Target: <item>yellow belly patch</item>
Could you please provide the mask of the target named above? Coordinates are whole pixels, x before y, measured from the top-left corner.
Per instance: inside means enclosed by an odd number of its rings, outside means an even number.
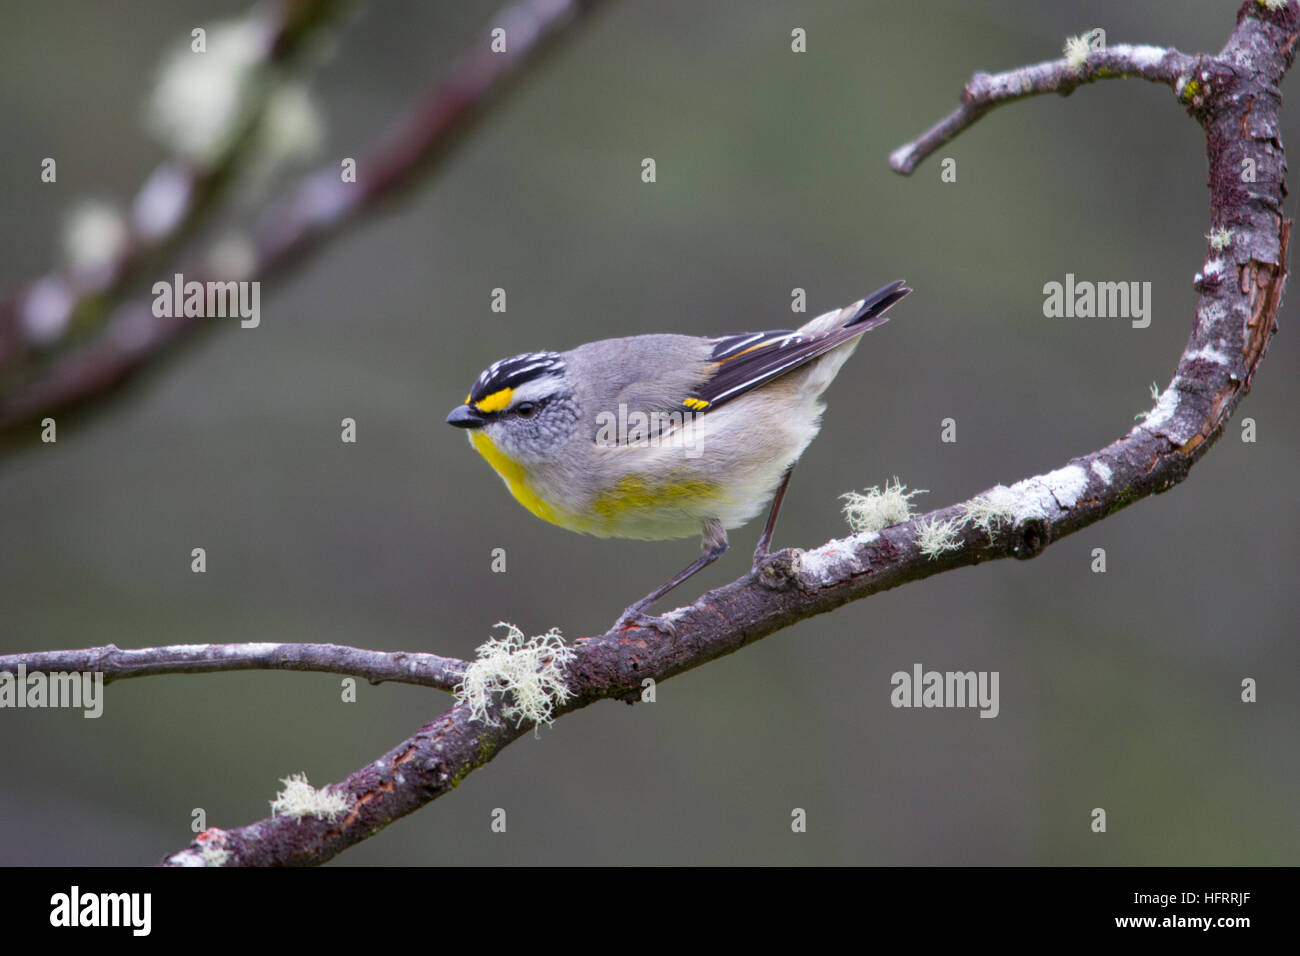
[[[662,508],[680,508],[712,498],[719,488],[716,483],[695,479],[648,483],[643,479],[628,475],[620,480],[613,490],[600,493],[594,501],[593,508],[596,514],[606,519],[615,519],[630,512],[649,512]]]
[[[529,484],[525,468],[511,459],[485,434],[475,430],[469,437],[474,447],[502,478],[517,501],[537,517],[566,529],[604,536],[626,536],[649,539],[681,537],[697,527],[697,519],[690,516],[691,512],[704,513],[708,511],[707,502],[720,503],[718,484],[707,480],[684,478],[650,482],[635,476],[625,476],[613,488],[598,495],[592,503],[590,515],[575,514],[542,499]]]

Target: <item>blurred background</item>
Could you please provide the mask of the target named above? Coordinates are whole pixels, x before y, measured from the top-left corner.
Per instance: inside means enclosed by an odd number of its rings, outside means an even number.
[[[1140,81],[1109,82],[996,110],[905,179],[889,171],[887,155],[952,109],[967,77],[1059,56],[1064,38],[1102,26],[1108,39],[1217,52],[1235,23],[1235,2],[741,2],[611,3],[515,85],[435,177],[262,289],[260,328],[228,322],[89,415],[60,422],[58,440],[0,458],[0,651],[244,641],[333,642],[470,657],[502,619],[536,635],[555,625],[570,639],[603,631],[625,606],[693,558],[699,543],[598,540],[563,531],[529,516],[444,418],[484,366],[505,355],[643,332],[711,333],[792,326],[903,276],[917,291],[863,345],[829,392],[825,427],[796,470],[775,543],[809,548],[847,533],[838,495],[900,477],[925,511],[1058,466],[1125,433],[1168,380],[1188,335],[1208,227],[1204,138],[1167,89]],[[1293,292],[1254,388],[1220,442],[1179,486],[1053,545],[1039,559],[966,568],[845,606],[659,686],[655,705],[600,702],[516,743],[449,795],[342,855],[333,864],[1296,864],[1300,653],[1296,643],[1298,397]],[[356,704],[342,704],[337,675],[243,673],[134,679],[110,685],[101,720],[61,711],[0,711],[0,864],[150,864],[188,843],[193,808],[224,828],[264,818],[282,777],[301,770],[319,787],[372,760],[449,706],[441,691],[361,683]],[[155,0],[151,2],[3,4],[0,287],[12,288],[57,264],[69,215],[87,199],[127,204],[167,150],[145,132],[144,109],[167,51],[246,4]],[[286,168],[230,215],[243,222],[304,169],[363,154],[491,23],[496,3],[406,3],[352,7],[309,88],[321,121],[312,165]],[[1002,712],[892,709],[889,675],[919,662],[927,669],[999,671]],[[1043,286],[1066,277],[1152,283],[1152,321],[1043,318]],[[747,572],[758,523],[731,533],[733,550],[661,606],[668,609]],[[44,156],[59,158],[58,184],[38,181]],[[792,288],[807,289],[808,316],[790,314]],[[1286,143],[1300,142],[1296,110],[1284,111]],[[1107,809],[1108,833],[1090,832],[1092,808]],[[191,548],[207,549],[208,572],[191,573]],[[1259,681],[1258,703],[1239,701],[1245,677]],[[940,182],[940,158],[956,159],[957,182]],[[339,441],[343,417],[358,421],[355,445]],[[807,810],[808,832],[791,834],[792,808]],[[1257,442],[1239,440],[1242,416],[1257,421]],[[657,183],[641,183],[642,158],[657,160]],[[508,312],[490,311],[493,288],[507,289]],[[793,28],[807,30],[807,53],[790,52]],[[957,419],[957,443],[939,441],[945,417]],[[506,835],[488,828],[496,807],[508,811]],[[1089,571],[1096,547],[1106,548],[1108,573]],[[492,549],[506,549],[507,573],[491,572]]]

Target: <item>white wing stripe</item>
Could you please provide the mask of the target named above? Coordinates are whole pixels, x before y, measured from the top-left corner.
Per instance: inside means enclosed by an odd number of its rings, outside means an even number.
[[[750,387],[753,383],[779,375],[783,371],[800,363],[804,360],[801,356],[784,365],[767,370],[761,375],[740,384],[719,394],[712,399],[711,404],[716,404],[733,393]]]
[[[718,358],[740,349],[758,340],[762,339],[765,334],[761,332],[750,336],[718,354]]]

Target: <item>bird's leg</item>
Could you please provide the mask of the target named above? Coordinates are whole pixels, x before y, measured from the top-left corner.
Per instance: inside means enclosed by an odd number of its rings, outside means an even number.
[[[611,630],[619,630],[630,623],[653,628],[669,635],[675,635],[675,629],[670,622],[644,613],[645,609],[656,602],[696,573],[717,560],[728,548],[728,537],[720,521],[716,519],[707,519],[703,525],[702,555],[667,582],[627,608],[613,626]]]
[[[777,489],[763,530],[754,552],[753,566],[755,570],[760,563],[770,552],[770,545],[777,519],[790,479],[794,466],[793,462],[786,471]]]

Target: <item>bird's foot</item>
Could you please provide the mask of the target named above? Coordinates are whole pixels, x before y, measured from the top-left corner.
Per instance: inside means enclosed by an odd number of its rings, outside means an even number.
[[[756,550],[751,568],[751,574],[763,586],[772,590],[783,590],[797,583],[797,576],[794,565],[798,549],[787,548],[778,551]]]
[[[626,610],[614,624],[611,630],[618,631],[630,626],[642,627],[656,630],[670,637],[676,637],[675,625],[663,618],[650,615],[643,612],[634,605]]]

